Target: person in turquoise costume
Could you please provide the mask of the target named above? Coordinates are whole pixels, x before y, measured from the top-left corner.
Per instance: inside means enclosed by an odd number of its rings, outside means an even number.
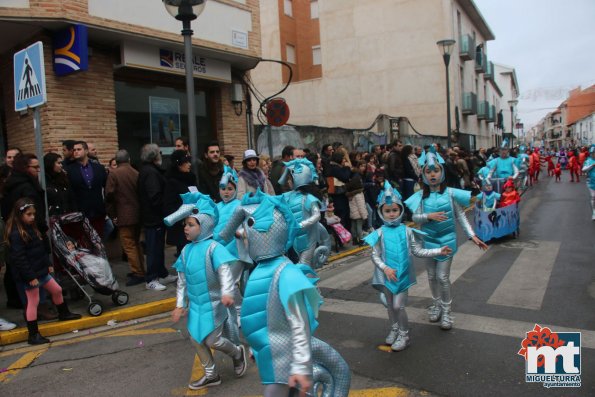
[[[219,214],[216,205],[209,196],[196,192],[181,195],[183,204],[176,212],[164,218],[164,223],[169,226],[184,219],[184,233],[189,242],[184,248],[174,266],[178,272],[176,307],[172,313],[172,319],[175,323],[188,312],[187,328],[204,370],[204,376],[188,385],[190,389],[197,390],[221,384],[221,379],[217,370],[211,349],[221,351],[232,358],[235,376],[242,377],[247,367],[245,347],[239,343],[239,337],[235,344],[227,336],[232,332],[228,328],[230,323],[237,326],[235,319],[229,321],[228,307],[234,306],[234,295],[233,264],[237,263],[237,258],[230,254],[224,246],[212,239],[214,227],[217,223]]]
[[[477,195],[476,199],[479,206],[483,211],[490,212],[495,210],[497,206],[501,196],[499,193],[493,191],[493,188],[490,182],[484,180],[482,183],[482,192]]]
[[[456,221],[460,224],[463,230],[474,243],[484,250],[488,248],[486,244],[476,236],[470,224],[465,215],[464,207],[470,206],[471,192],[447,187],[445,182],[444,161],[432,145],[430,151],[421,155],[419,161],[422,172],[423,185],[421,190],[417,192],[405,201],[406,206],[412,211],[414,223],[421,225],[421,230],[426,233],[424,237],[424,248],[431,249],[448,245],[452,251],[449,255],[445,255],[424,259],[433,300],[428,310],[430,322],[440,322],[440,327],[445,330],[452,329],[453,319],[451,315],[451,305],[452,299],[450,278],[450,270],[453,256],[457,252]]]
[[[519,172],[519,177],[521,181],[520,186],[527,186],[528,173],[530,162],[529,155],[526,153],[527,149],[525,145],[520,145],[518,153],[515,160],[515,164]]]
[[[384,189],[378,197],[378,213],[384,224],[363,239],[372,247],[372,261],[375,266],[372,286],[384,294],[391,329],[384,342],[394,351],[401,351],[407,348],[410,343],[408,317],[405,309],[408,298],[408,289],[416,283],[415,271],[410,255],[412,254],[419,257],[432,257],[440,255],[449,255],[452,251],[447,245],[441,248],[425,249],[416,241],[415,234],[422,232],[408,227],[402,224],[404,209],[399,192],[392,187],[389,183],[385,182]]]
[[[488,179],[494,178],[503,179],[507,179],[511,177],[516,180],[519,174],[519,170],[515,163],[515,158],[509,156],[508,140],[506,138],[502,143],[500,149],[500,155],[490,166],[491,170],[489,174]]]
[[[322,299],[314,283],[317,281],[316,274],[309,266],[301,264],[294,265],[284,254],[290,247],[299,227],[288,205],[278,196],[269,196],[257,191],[255,195],[242,198],[242,206],[237,209],[221,234],[223,238],[233,235],[238,226],[243,225],[248,245],[248,251],[256,266],[249,278],[244,296],[241,315],[242,331],[252,350],[264,388],[264,397],[278,397],[289,396],[298,385],[303,395],[311,390],[318,395],[329,397],[348,397],[351,376],[348,365],[334,349],[324,342],[312,336],[318,325],[316,319]]]
[[[585,161],[583,165],[582,172],[587,174],[587,185],[589,189],[591,198],[592,220],[595,221],[595,145],[591,145],[589,152],[589,157]]]
[[[317,247],[318,243],[326,233],[326,229],[320,224],[322,201],[314,195],[313,182],[318,179],[318,174],[313,164],[307,159],[298,158],[285,163],[285,169],[278,183],[284,186],[290,173],[293,183],[293,190],[282,194],[283,198],[288,205],[299,224],[300,229],[296,234],[293,247],[299,257],[299,263],[306,264],[316,269],[322,266],[326,261],[330,253],[330,244]]]

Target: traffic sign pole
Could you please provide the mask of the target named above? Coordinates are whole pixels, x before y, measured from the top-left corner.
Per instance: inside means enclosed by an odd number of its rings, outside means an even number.
[[[46,222],[49,228],[49,208],[47,198],[46,188],[45,167],[43,156],[42,134],[41,129],[41,120],[40,115],[39,106],[34,108],[34,124],[35,136],[36,156],[37,156],[40,168],[39,180],[41,187],[44,192],[44,202],[46,214]]]

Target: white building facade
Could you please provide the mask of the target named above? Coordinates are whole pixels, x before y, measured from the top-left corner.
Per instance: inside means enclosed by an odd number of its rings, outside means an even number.
[[[451,127],[460,144],[471,149],[491,146],[497,143],[497,113],[508,106],[502,99],[503,93],[497,82],[494,64],[487,59],[487,41],[494,40],[495,36],[472,0],[382,1],[354,2],[339,0],[318,1],[316,8],[320,31],[320,44],[315,50],[322,68],[321,77],[293,82],[283,94],[291,110],[290,123],[298,125],[337,126],[348,128],[367,128],[381,114],[407,119],[416,130],[423,134],[443,137],[447,136],[447,116],[445,66],[436,41],[453,37],[456,41],[449,63]],[[262,57],[287,60],[287,43],[282,43],[285,0],[261,2]],[[283,88],[282,66],[262,63],[250,73],[252,80],[263,94],[274,93]],[[402,138],[412,131],[402,127],[400,134]],[[300,63],[299,57],[289,61]]]

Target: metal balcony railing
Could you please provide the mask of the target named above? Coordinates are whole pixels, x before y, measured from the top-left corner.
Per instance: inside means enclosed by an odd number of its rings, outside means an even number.
[[[477,96],[475,93],[471,92],[465,92],[463,95],[463,99],[462,104],[461,111],[463,115],[472,115],[477,113]]]
[[[481,47],[476,47],[475,58],[475,71],[478,73],[484,73],[486,72],[487,56]]]
[[[462,60],[466,61],[474,59],[475,53],[475,42],[472,36],[467,34],[465,34],[460,37],[460,47],[459,55]]]
[[[486,120],[488,117],[489,108],[489,104],[488,101],[479,101],[478,104],[477,116],[478,120]]]

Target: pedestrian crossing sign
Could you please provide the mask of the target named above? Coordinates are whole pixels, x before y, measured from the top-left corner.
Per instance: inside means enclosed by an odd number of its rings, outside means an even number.
[[[25,110],[30,107],[36,107],[46,103],[46,97],[45,72],[43,52],[43,43],[39,41],[30,46],[14,54],[14,82],[15,104],[15,111],[20,111]]]

